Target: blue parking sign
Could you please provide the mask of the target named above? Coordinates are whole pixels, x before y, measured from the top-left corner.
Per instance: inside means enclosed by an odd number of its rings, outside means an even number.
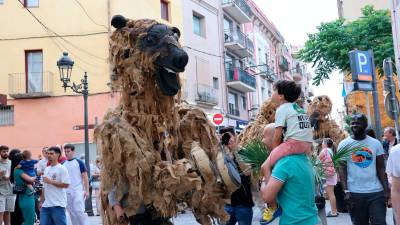
[[[372,64],[372,58],[369,51],[364,51],[354,50],[349,53],[350,57],[350,61],[352,74],[353,81],[361,81],[372,82],[373,71]]]

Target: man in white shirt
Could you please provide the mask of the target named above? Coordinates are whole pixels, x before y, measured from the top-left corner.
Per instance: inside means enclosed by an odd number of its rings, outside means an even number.
[[[392,205],[394,212],[395,224],[399,224],[400,222],[400,161],[400,145],[395,145],[391,150],[387,163],[386,173],[387,173],[389,178],[389,182],[391,185],[391,199]]]
[[[10,225],[10,212],[14,212],[15,200],[16,196],[13,194],[12,190],[12,186],[10,180],[11,162],[8,158],[8,154],[9,148],[6,146],[2,145],[1,147],[0,145],[0,224],[3,224],[3,220],[5,225]]]
[[[61,149],[57,147],[50,147],[47,151],[48,159],[50,163],[50,166],[46,167],[43,177],[44,186],[40,200],[40,205],[41,209],[40,216],[41,214],[40,223],[42,225],[66,225],[67,223],[66,215],[65,210],[67,203],[66,188],[68,188],[70,181],[69,175],[67,169],[62,165],[58,163],[58,160],[61,155]]]
[[[67,205],[67,209],[70,215],[72,225],[88,225],[88,216],[85,212],[85,200],[89,195],[89,187],[88,176],[87,171],[85,165],[82,160],[75,158],[75,149],[74,145],[66,144],[64,148],[65,155],[67,159],[63,164],[67,169],[69,173],[71,180],[71,184],[67,190],[67,199],[68,203]]]

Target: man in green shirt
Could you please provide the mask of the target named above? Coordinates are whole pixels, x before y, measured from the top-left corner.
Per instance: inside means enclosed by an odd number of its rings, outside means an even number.
[[[276,199],[278,203],[281,207],[283,212],[280,218],[280,225],[315,225],[319,223],[317,213],[317,209],[315,205],[315,177],[313,169],[308,158],[305,154],[299,154],[295,155],[290,155],[283,158],[278,161],[273,168],[271,177],[262,189],[262,194],[263,200],[267,203],[273,202]]]

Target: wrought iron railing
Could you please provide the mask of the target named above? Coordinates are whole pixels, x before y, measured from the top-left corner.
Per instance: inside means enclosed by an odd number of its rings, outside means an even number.
[[[234,42],[239,44],[245,48],[251,53],[253,54],[254,52],[254,45],[253,41],[249,38],[242,32],[239,30],[231,30],[229,29],[224,31],[224,42],[226,43],[230,43]]]
[[[49,96],[53,94],[53,73],[49,72],[33,73],[32,72],[27,74],[25,73],[15,73],[9,74],[9,95],[14,98],[23,97],[38,97]]]
[[[235,116],[240,116],[240,112],[239,111],[236,107],[233,106],[235,105],[229,104],[228,109],[228,114]]]
[[[216,89],[208,85],[202,84],[200,84],[200,83],[196,85],[197,91],[196,99],[194,100],[201,102],[212,104],[218,104],[218,89]]]
[[[236,5],[249,17],[251,17],[252,13],[251,9],[247,2],[244,0],[223,0],[222,2],[222,6],[234,3]]]
[[[288,61],[284,56],[280,56],[279,60],[279,64],[280,68],[284,71],[288,71],[288,66],[289,68],[288,64]]]
[[[256,88],[256,81],[255,77],[251,76],[249,73],[244,70],[240,68],[227,68],[226,71],[227,77],[227,81],[230,82],[235,81],[239,81],[244,83],[249,86],[253,88]]]

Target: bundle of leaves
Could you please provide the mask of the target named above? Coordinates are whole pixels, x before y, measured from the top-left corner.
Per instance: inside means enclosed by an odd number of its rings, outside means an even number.
[[[321,162],[317,156],[313,155],[310,159],[310,160],[315,172],[316,179],[319,183],[325,176],[325,172],[327,168],[332,166],[332,164],[335,169],[336,173],[338,173],[340,168],[341,167],[346,164],[347,160],[351,157],[352,153],[357,151],[360,150],[365,147],[365,146],[357,144],[358,143],[351,143],[342,147],[335,152],[332,156],[332,163],[329,163]]]
[[[241,160],[250,166],[254,177],[257,178],[259,177],[261,169],[261,167],[264,162],[268,157],[270,153],[270,151],[261,140],[262,139],[254,139],[249,142],[243,147],[241,149],[238,153],[240,157]]]

